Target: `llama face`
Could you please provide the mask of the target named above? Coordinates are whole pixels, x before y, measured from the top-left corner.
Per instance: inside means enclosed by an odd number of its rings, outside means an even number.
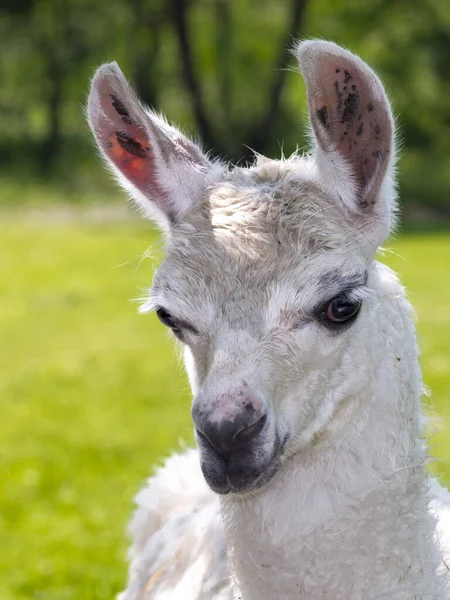
[[[90,123],[105,159],[143,209],[155,217],[168,233],[166,258],[156,274],[149,300],[143,309],[156,309],[159,317],[185,345],[187,369],[195,396],[192,411],[205,477],[212,488],[219,493],[246,493],[264,485],[288,457],[317,445],[346,421],[350,397],[370,381],[377,359],[370,354],[378,332],[372,258],[377,247],[389,231],[394,200],[392,119],[389,106],[379,79],[360,59],[328,42],[305,42],[299,46],[300,65],[307,84],[314,145],[311,156],[279,161],[260,159],[251,169],[229,169],[212,163],[196,146],[154,114],[142,108],[115,64],[102,67],[94,78],[88,109]]]
[[[173,229],[165,261],[156,273],[147,308],[156,308],[162,321],[172,327],[185,345],[189,377],[194,392],[193,415],[205,477],[214,490],[221,493],[249,491],[267,481],[283,460],[314,442],[331,423],[322,417],[325,410],[331,421],[342,389],[335,381],[337,374],[342,377],[345,357],[362,353],[352,342],[358,341],[370,306],[367,256],[360,239],[341,211],[308,177],[311,165],[300,158],[283,163],[265,162],[252,169],[229,173],[188,216],[182,225]],[[347,305],[348,320],[337,322],[330,320],[330,305],[334,298]],[[337,395],[330,399],[329,388]],[[356,360],[352,370],[359,370]]]

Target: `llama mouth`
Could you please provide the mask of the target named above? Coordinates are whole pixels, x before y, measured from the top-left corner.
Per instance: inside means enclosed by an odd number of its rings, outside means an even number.
[[[271,454],[267,460],[253,464],[248,458],[230,456],[226,461],[218,454],[209,448],[200,445],[201,465],[202,471],[206,481],[213,491],[221,495],[233,494],[240,495],[254,492],[265,486],[273,477],[279,469],[281,462],[281,455],[287,440],[287,436],[280,441],[278,435]]]
[[[216,471],[213,475],[210,470],[204,466],[203,460],[202,463],[202,470],[206,481],[213,491],[221,495],[233,494],[240,495],[251,493],[259,489],[268,483],[276,473],[280,464],[279,460],[275,459],[263,467],[258,469],[245,467],[229,470],[225,467],[220,473]]]
[[[232,481],[228,475],[227,478],[227,482],[229,485],[229,493],[241,496],[241,495],[253,493],[264,487],[274,476],[278,470],[280,463],[279,457],[277,455],[264,469],[259,475],[252,479],[241,482]]]

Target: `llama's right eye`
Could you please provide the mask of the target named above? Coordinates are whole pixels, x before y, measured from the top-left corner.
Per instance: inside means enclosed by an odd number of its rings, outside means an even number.
[[[159,319],[163,324],[171,329],[175,333],[179,333],[181,329],[179,322],[165,309],[159,306],[156,310],[156,314]]]

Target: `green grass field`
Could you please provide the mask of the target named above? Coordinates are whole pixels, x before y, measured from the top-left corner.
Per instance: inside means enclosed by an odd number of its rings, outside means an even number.
[[[129,219],[96,223],[81,216],[27,214],[26,218],[10,213],[0,223],[1,254],[0,373],[1,404],[0,423],[1,468],[0,473],[0,599],[5,600],[40,598],[47,600],[110,599],[125,583],[127,542],[124,531],[132,509],[132,497],[154,465],[182,440],[191,440],[188,388],[170,338],[154,316],[138,316],[136,301],[150,281],[154,260],[141,257],[156,237],[148,225]],[[446,461],[450,461],[450,235],[406,235],[387,246],[395,251],[382,258],[400,272],[417,309],[426,383],[433,393],[429,401],[443,418],[442,431],[433,439],[433,453],[444,461],[433,465],[450,484]]]

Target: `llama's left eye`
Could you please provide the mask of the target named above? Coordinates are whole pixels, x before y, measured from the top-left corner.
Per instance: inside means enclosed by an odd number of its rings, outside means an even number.
[[[361,301],[352,300],[344,296],[339,296],[330,301],[323,312],[323,318],[329,322],[338,324],[340,323],[344,323],[356,317],[361,307]]]

